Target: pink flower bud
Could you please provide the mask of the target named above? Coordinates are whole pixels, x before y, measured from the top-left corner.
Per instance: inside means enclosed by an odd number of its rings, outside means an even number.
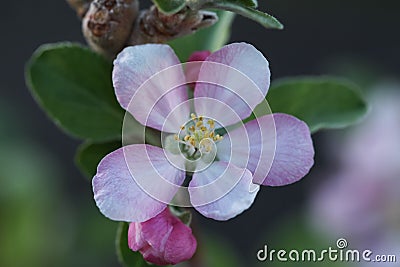
[[[212,53],[209,51],[197,51],[193,53],[189,57],[185,72],[187,81],[190,81],[189,86],[193,88],[194,88],[195,84],[195,82],[198,78],[199,73],[201,65],[201,62],[206,60],[205,59]]]
[[[206,50],[204,51],[199,51],[193,52],[190,56],[188,60],[188,62],[199,61],[204,61],[211,53],[212,52]]]
[[[196,250],[197,244],[196,240],[193,235],[191,229],[177,218],[171,214],[169,208],[166,208],[165,210],[156,216],[149,220],[141,223],[134,222],[130,224],[128,232],[128,246],[134,251],[139,251],[143,256],[145,260],[153,264],[162,265],[176,264],[190,259]]]

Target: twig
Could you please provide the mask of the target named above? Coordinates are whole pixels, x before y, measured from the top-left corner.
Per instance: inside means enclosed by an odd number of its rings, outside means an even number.
[[[82,29],[85,38],[91,48],[111,59],[113,59],[125,46],[149,43],[164,43],[168,41],[182,36],[191,34],[198,30],[212,25],[217,22],[218,18],[216,14],[212,12],[200,10],[194,10],[188,7],[173,15],[168,15],[161,13],[154,4],[149,9],[143,10],[139,13],[139,0],[66,0],[82,19]]]
[[[134,45],[148,43],[163,43],[182,36],[191,34],[201,28],[204,28],[213,25],[218,19],[215,13],[206,11],[193,11],[187,8],[184,9],[178,13],[171,15],[166,15],[160,12],[155,6],[152,6],[147,10],[142,11],[136,23],[131,36],[127,44],[130,45]]]

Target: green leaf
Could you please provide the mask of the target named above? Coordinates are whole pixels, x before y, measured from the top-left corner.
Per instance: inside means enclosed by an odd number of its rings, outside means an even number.
[[[168,15],[177,13],[186,5],[186,1],[184,0],[153,0],[154,4],[156,5],[159,10],[165,14],[169,14]]]
[[[97,141],[113,140],[121,137],[121,128],[124,112],[116,100],[111,80],[112,64],[100,56],[86,48],[76,44],[66,43],[42,45],[33,55],[26,67],[26,82],[36,100],[49,116],[57,125],[68,133],[76,137],[85,138]]]
[[[174,40],[169,43],[175,51],[182,62],[186,62],[191,54],[195,51],[208,50],[213,52],[221,48],[229,40],[230,36],[230,29],[234,18],[234,14],[230,12],[222,11],[217,12],[219,18],[218,22],[212,26],[208,28],[199,30],[195,33],[191,35],[182,37]]]
[[[242,4],[241,1],[233,1],[236,3],[229,1],[223,0],[225,1],[218,1],[206,4],[205,7],[215,8],[219,9],[233,12],[248,18],[257,22],[263,26],[268,29],[283,29],[283,25],[274,17],[268,14]]]
[[[302,77],[300,78],[290,78],[274,82],[269,91],[267,97],[268,102],[273,112],[287,113],[293,115],[306,122],[313,133],[321,129],[343,128],[350,125],[360,120],[366,113],[368,108],[359,91],[358,87],[353,84],[341,79],[330,77]]]
[[[258,3],[257,0],[220,0],[215,2],[226,2],[241,5],[247,7],[256,8],[258,7]]]
[[[86,141],[78,147],[75,157],[75,162],[81,171],[84,175],[91,179],[96,173],[97,166],[103,157],[113,151],[121,147],[121,142],[116,142],[118,141],[113,142],[101,143],[93,143],[89,141]]]
[[[129,223],[124,222],[120,222],[118,228],[116,238],[116,250],[119,262],[124,266],[127,267],[139,267],[156,266],[154,265],[150,265],[145,261],[140,253],[132,251],[128,246],[128,233]]]

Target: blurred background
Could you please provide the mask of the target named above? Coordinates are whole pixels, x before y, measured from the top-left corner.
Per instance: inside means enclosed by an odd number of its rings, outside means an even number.
[[[231,41],[244,41],[254,44],[271,62],[272,79],[288,76],[330,74],[342,76],[358,84],[371,105],[370,113],[362,123],[347,129],[319,133],[315,135],[316,163],[310,174],[299,183],[280,188],[263,188],[252,208],[231,221],[222,223],[206,219],[195,213],[195,234],[204,246],[197,252],[211,258],[206,266],[281,266],[276,262],[257,263],[256,252],[266,244],[277,249],[334,247],[338,238],[346,238],[352,248],[367,248],[383,254],[397,254],[397,264],[390,266],[400,266],[400,96],[400,41],[398,17],[400,2],[392,0],[375,1],[363,0],[306,0],[300,1],[278,0],[260,1],[260,8],[276,16],[286,27],[284,31],[268,31],[251,21],[238,16],[234,22]],[[73,157],[79,141],[70,138],[55,126],[33,100],[24,82],[24,65],[37,47],[44,43],[67,41],[84,43],[78,18],[64,0],[4,1],[0,19],[3,31],[0,44],[2,53],[1,75],[0,126],[0,266],[119,266],[114,251],[114,238],[117,225],[101,215],[93,201],[90,182],[82,176],[74,164]],[[332,266],[354,266],[347,264],[332,262]],[[311,266],[307,263],[297,263],[292,266]]]

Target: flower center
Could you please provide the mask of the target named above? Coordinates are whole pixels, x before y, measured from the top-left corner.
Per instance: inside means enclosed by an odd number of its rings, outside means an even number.
[[[218,134],[215,134],[215,121],[211,119],[207,119],[202,116],[196,116],[193,112],[191,115],[191,120],[181,127],[179,133],[174,136],[175,140],[182,144],[181,151],[185,154],[188,159],[193,159],[195,160],[207,154],[213,153],[215,154],[216,147],[215,146],[216,142],[220,141],[224,138]]]

